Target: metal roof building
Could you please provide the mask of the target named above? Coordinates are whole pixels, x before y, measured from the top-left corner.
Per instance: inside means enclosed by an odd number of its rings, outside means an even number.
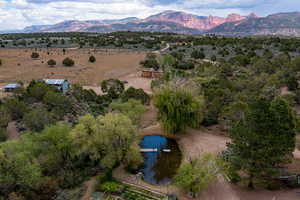
[[[43,79],[43,80],[46,84],[51,85],[55,87],[60,91],[63,93],[67,93],[69,89],[70,85],[68,81],[69,80],[63,79]]]
[[[68,80],[62,79],[43,79],[43,80],[46,84],[53,85],[61,85],[62,84],[66,81]]]
[[[5,85],[5,87],[4,88],[5,92],[10,92],[16,89],[21,87],[22,86],[18,83],[12,83]]]

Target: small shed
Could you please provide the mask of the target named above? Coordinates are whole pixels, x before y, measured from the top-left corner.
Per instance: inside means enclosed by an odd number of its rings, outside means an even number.
[[[70,82],[69,84],[68,80],[64,79],[43,79],[43,80],[46,84],[51,85],[55,87],[61,92],[63,93],[67,93],[68,92],[70,87]]]
[[[152,78],[152,70],[146,69],[142,71],[142,77],[147,78]]]
[[[19,88],[22,86],[18,83],[12,83],[5,85],[4,89],[5,91],[6,92],[12,92],[18,88]]]
[[[162,76],[163,75],[163,71],[162,70],[146,69],[142,71],[142,75],[141,76],[145,78],[158,78]]]

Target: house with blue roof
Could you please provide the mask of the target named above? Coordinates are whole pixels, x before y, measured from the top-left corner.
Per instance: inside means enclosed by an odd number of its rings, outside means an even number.
[[[5,84],[4,91],[7,92],[12,92],[16,89],[21,87],[22,86],[18,83],[11,83],[6,85]]]
[[[64,94],[68,92],[70,87],[70,82],[69,84],[68,80],[64,79],[43,79],[44,82],[49,85],[56,87],[60,92],[64,93]]]

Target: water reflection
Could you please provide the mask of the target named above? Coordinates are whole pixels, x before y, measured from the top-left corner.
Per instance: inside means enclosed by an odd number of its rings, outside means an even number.
[[[143,167],[141,168],[141,172],[143,172],[145,181],[152,184],[165,184],[171,181],[172,178],[176,173],[181,161],[181,153],[175,140],[170,139],[160,136],[145,136],[140,143],[141,148],[146,149],[158,149],[158,152],[149,152],[143,153],[144,159]],[[164,149],[170,149],[172,152],[163,152]]]

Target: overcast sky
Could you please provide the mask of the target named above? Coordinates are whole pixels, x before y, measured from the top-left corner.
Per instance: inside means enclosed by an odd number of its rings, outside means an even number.
[[[134,17],[143,18],[156,13],[166,10],[174,10],[183,11],[204,16],[208,15],[225,16],[230,13],[238,13],[244,15],[254,12],[262,16],[264,16],[272,13],[283,12],[300,11],[300,0],[0,0],[0,30],[5,30],[20,29],[32,25],[52,24],[67,20],[115,19],[117,18]]]

